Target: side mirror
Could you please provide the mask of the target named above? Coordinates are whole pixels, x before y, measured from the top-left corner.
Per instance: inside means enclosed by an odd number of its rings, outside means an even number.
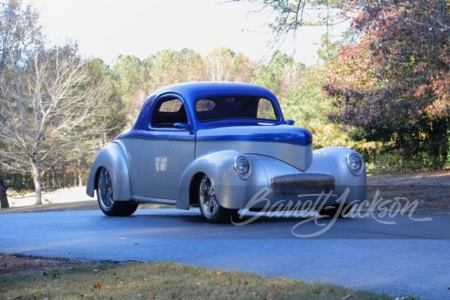
[[[192,131],[192,127],[189,124],[185,123],[177,122],[176,124],[175,122],[173,126],[178,129],[184,129],[188,131]]]
[[[291,119],[289,119],[285,121],[287,125],[294,125],[295,121]]]

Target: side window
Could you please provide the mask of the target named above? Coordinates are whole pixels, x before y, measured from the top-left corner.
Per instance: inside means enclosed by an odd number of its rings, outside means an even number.
[[[159,108],[159,112],[174,113],[179,112],[182,107],[183,106],[181,101],[177,99],[172,99],[174,100],[169,100],[162,102],[160,107]]]
[[[216,107],[216,103],[208,99],[201,99],[196,102],[196,111],[199,112],[207,112],[212,110]]]
[[[151,122],[151,126],[157,128],[174,128],[174,123],[188,123],[188,121],[185,109],[181,100],[173,97],[160,99],[156,105],[156,108],[152,116]]]
[[[258,119],[273,120],[277,120],[277,119],[273,105],[271,101],[267,99],[263,98],[262,98],[258,100],[257,117]]]

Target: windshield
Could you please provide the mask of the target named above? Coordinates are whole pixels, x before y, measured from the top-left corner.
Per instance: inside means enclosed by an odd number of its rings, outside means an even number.
[[[253,119],[262,120],[277,121],[278,117],[272,101],[268,100],[268,99],[255,96],[213,96],[211,97],[205,97],[197,100],[195,107],[198,120],[202,122],[230,119]]]

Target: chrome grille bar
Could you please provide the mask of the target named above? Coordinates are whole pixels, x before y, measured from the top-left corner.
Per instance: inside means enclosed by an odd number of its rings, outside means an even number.
[[[295,196],[303,194],[319,194],[323,191],[327,194],[330,190],[334,190],[335,181],[333,176],[328,174],[314,173],[304,173],[300,174],[284,175],[272,178],[271,183],[271,189],[273,196],[278,197]]]

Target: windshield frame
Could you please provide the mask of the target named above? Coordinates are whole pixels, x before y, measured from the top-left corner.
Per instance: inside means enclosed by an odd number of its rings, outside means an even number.
[[[196,121],[202,124],[215,122],[224,123],[236,122],[237,123],[247,122],[254,123],[262,123],[277,124],[282,121],[282,115],[278,103],[274,100],[268,97],[255,94],[214,94],[210,95],[203,95],[196,98],[193,104],[193,109],[196,119]],[[210,100],[214,97],[222,97],[220,98],[229,97],[251,97],[263,99],[269,101],[272,106],[273,111],[275,115],[275,119],[274,120],[258,118],[242,117],[229,118],[225,118],[206,120],[201,120],[198,115],[197,106],[198,101],[203,100]]]

